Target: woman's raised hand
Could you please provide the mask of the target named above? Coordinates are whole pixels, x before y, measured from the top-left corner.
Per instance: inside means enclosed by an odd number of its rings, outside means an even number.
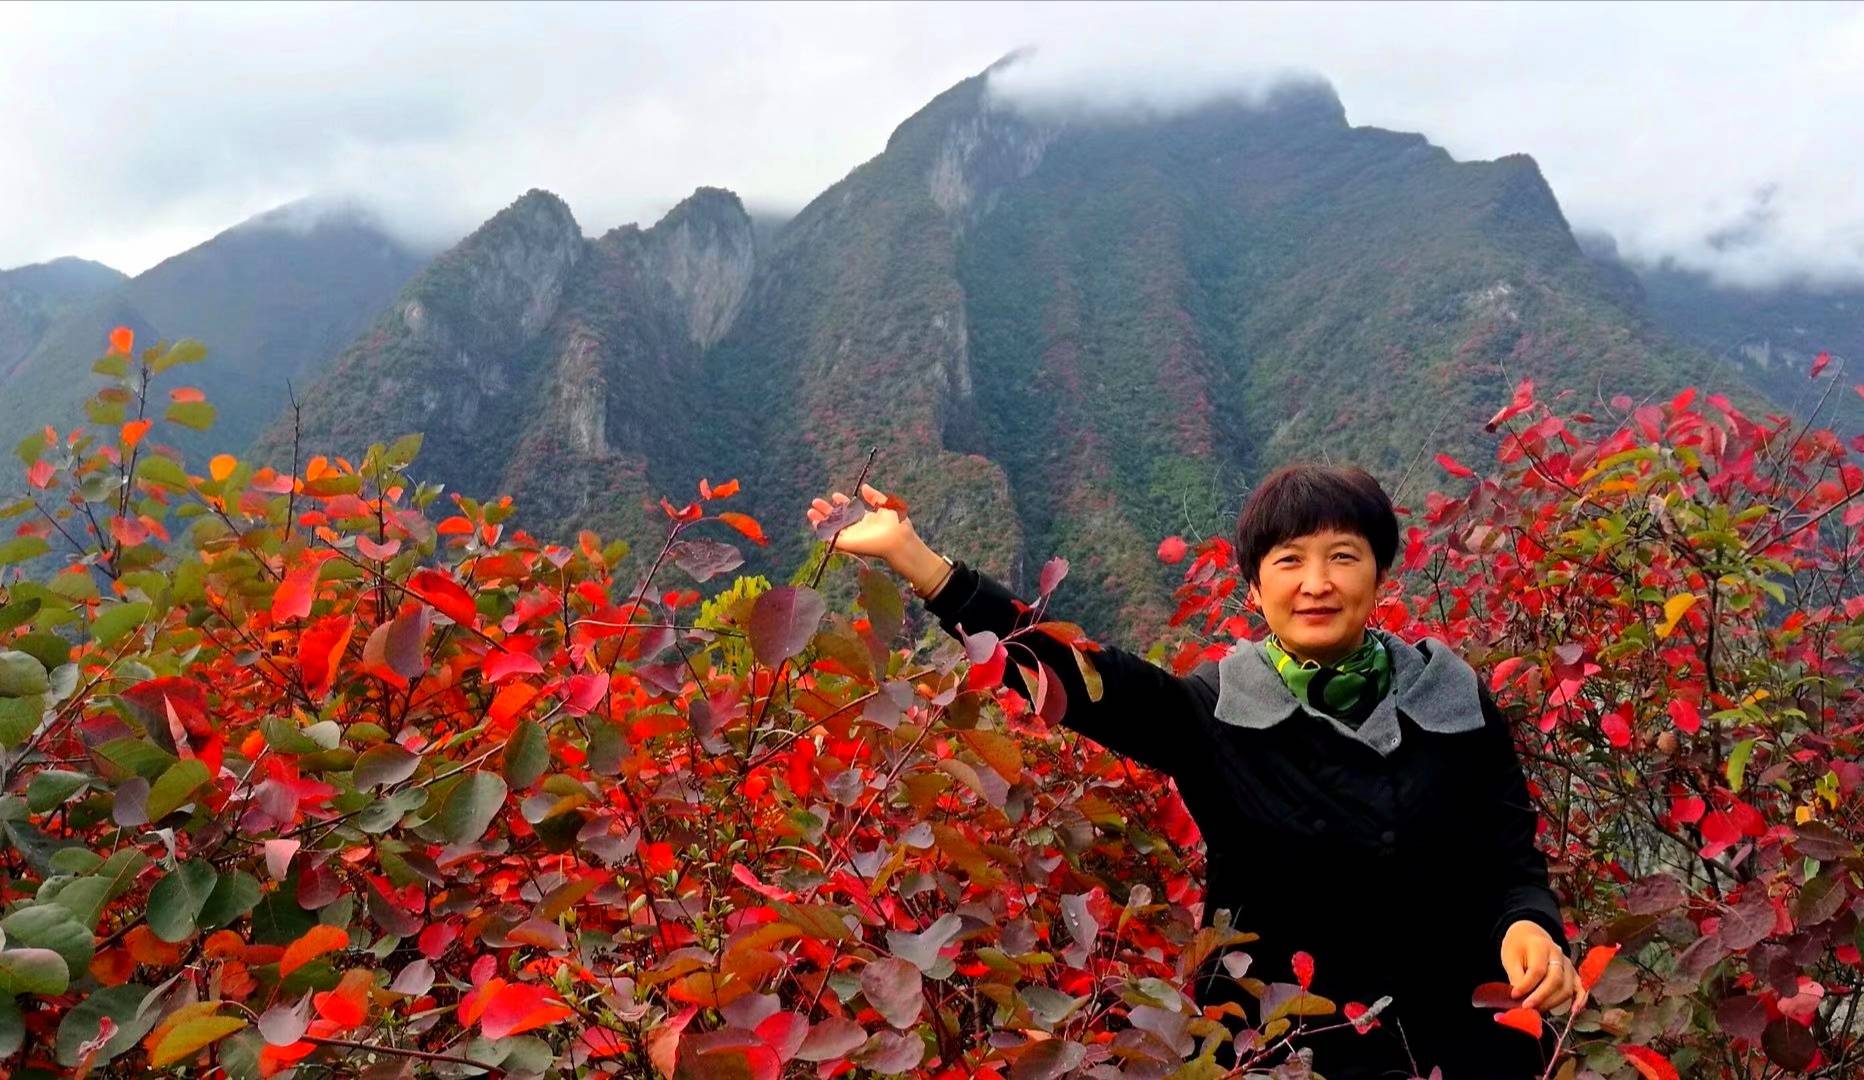
[[[857,521],[841,530],[835,543],[837,549],[851,554],[878,557],[893,565],[917,538],[909,518],[884,505],[888,497],[864,482],[860,490],[866,513]],[[812,529],[850,504],[850,496],[835,491],[827,499],[815,498],[806,514]]]

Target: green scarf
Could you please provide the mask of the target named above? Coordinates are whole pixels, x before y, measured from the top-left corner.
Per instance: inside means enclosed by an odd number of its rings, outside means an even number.
[[[1392,679],[1392,661],[1388,650],[1375,634],[1368,632],[1364,644],[1332,666],[1294,659],[1271,633],[1263,642],[1267,655],[1288,688],[1297,700],[1320,712],[1355,726],[1371,713],[1390,688]]]

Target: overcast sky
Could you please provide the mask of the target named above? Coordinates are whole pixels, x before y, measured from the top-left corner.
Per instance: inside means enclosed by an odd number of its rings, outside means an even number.
[[[1007,92],[1102,106],[1177,108],[1292,70],[1320,73],[1337,87],[1352,123],[1422,132],[1464,160],[1525,151],[1537,158],[1575,226],[1609,231],[1632,257],[1670,257],[1734,280],[1864,280],[1864,5],[1440,6],[1069,5],[287,5],[125,6],[0,4],[0,268],[76,253],[134,273],[268,207],[311,195],[356,195],[378,204],[399,227],[434,241],[455,238],[532,186],[563,194],[587,232],[654,218],[700,184],[731,187],[753,208],[794,209],[883,147],[892,127],[941,90],[1021,46],[1038,51],[1004,83]]]

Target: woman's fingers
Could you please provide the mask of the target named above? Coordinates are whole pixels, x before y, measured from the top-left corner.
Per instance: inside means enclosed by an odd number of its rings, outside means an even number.
[[[1544,976],[1534,991],[1523,1003],[1523,1007],[1545,1010],[1559,1004],[1571,996],[1576,979],[1571,966],[1560,953],[1553,953],[1546,962]]]

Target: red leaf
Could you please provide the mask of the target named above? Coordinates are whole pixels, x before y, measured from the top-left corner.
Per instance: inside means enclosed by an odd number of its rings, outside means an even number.
[[[1816,378],[1823,372],[1830,363],[1831,359],[1830,352],[1822,351],[1815,356],[1811,367],[1809,377]]]
[[[271,611],[273,622],[282,622],[292,619],[308,617],[311,611],[319,569],[317,564],[300,566],[289,571],[274,593]]]
[[[1601,945],[1591,947],[1581,964],[1578,973],[1581,984],[1585,989],[1590,990],[1595,986],[1619,950],[1618,945]]]
[[[349,941],[348,933],[341,928],[325,924],[320,924],[313,927],[286,948],[279,965],[279,976],[282,980],[299,967],[317,957],[347,946]]]
[[[1611,746],[1620,749],[1628,747],[1631,742],[1631,730],[1628,718],[1629,706],[1621,706],[1601,719],[1601,726]]]
[[[730,511],[719,513],[718,519],[731,527],[758,545],[764,547],[768,542],[759,522],[746,514]]]
[[[566,1005],[547,987],[528,983],[507,985],[498,989],[485,1005],[478,1021],[485,1038],[496,1039],[550,1025],[574,1015],[574,1011]]]
[[[138,446],[152,425],[153,421],[149,419],[139,419],[123,423],[120,433],[120,440],[125,447],[133,449]]]
[[[702,478],[699,483],[699,489],[702,499],[708,500],[729,498],[737,493],[739,489],[739,481],[735,478],[715,487],[711,485],[707,479]]]
[[[1706,804],[1702,798],[1694,796],[1687,796],[1674,799],[1671,808],[1671,817],[1679,823],[1692,824],[1701,820],[1706,809]]]
[[[1437,454],[1434,459],[1450,476],[1458,478],[1469,478],[1475,475],[1473,471],[1448,454]]]
[[[1543,1031],[1541,1015],[1536,1009],[1519,1007],[1495,1014],[1496,1022],[1526,1033],[1538,1039]]]
[[[354,968],[346,972],[336,990],[318,993],[313,996],[313,1006],[320,1017],[334,1025],[340,1030],[346,1030],[362,1023],[367,1016],[368,994],[374,982],[372,972],[366,968]]]
[[[1678,1070],[1664,1056],[1645,1046],[1620,1046],[1619,1051],[1638,1071],[1647,1080],[1679,1080]]]
[[[41,459],[31,465],[27,473],[29,484],[33,487],[39,489],[45,489],[55,474],[55,466],[49,461]]]
[[[356,540],[358,550],[367,558],[378,561],[385,561],[391,558],[400,550],[401,541],[397,539],[391,539],[379,544],[367,536],[358,536]]]
[[[602,702],[608,691],[611,680],[605,671],[574,675],[569,681],[565,693],[564,709],[575,716],[582,716],[594,710]]]
[[[477,611],[471,595],[445,572],[425,567],[415,574],[408,585],[409,590],[455,622],[468,627],[476,624]]]
[[[334,683],[341,661],[354,629],[354,617],[350,615],[325,617],[300,634],[298,654],[299,672],[308,693],[315,699],[320,699],[327,695]]]
[[[1157,551],[1157,556],[1161,562],[1168,564],[1175,564],[1181,561],[1187,553],[1188,547],[1186,543],[1182,538],[1175,536],[1169,536],[1160,542]]]
[[[997,642],[990,657],[982,663],[974,663],[967,673],[966,688],[973,691],[990,690],[1002,685],[1008,658],[1007,649],[1001,642]]]
[[[1314,975],[1315,962],[1311,955],[1303,951],[1296,951],[1292,957],[1292,968],[1297,980],[1303,991],[1308,990],[1311,986]]]
[[[125,355],[129,354],[133,348],[134,334],[132,330],[126,327],[118,326],[110,331],[108,340],[111,353]]]
[[[1700,731],[1702,720],[1700,712],[1696,704],[1684,698],[1677,697],[1671,699],[1667,707],[1668,713],[1679,730],[1694,736]]]
[[[496,683],[515,674],[541,674],[544,666],[525,648],[513,649],[512,645],[527,646],[535,643],[533,638],[511,638],[503,645],[488,652],[481,665],[482,674],[488,683]]]

